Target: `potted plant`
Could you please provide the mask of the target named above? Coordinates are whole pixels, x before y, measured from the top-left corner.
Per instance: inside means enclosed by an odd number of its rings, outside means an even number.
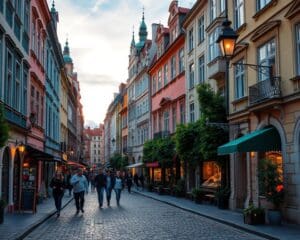
[[[253,203],[250,203],[248,207],[244,209],[243,213],[244,217],[244,223],[252,225],[263,224],[265,223],[265,213],[264,209],[259,207],[255,207]]]
[[[217,201],[217,205],[219,209],[227,209],[228,207],[229,198],[230,194],[230,191],[228,187],[220,187],[220,189],[219,187],[215,193],[215,196]]]
[[[178,180],[176,185],[174,185],[173,189],[172,193],[173,191],[174,196],[179,197],[183,197],[185,192],[184,189],[185,191],[185,181],[181,179],[179,180]]]
[[[267,214],[269,223],[277,225],[281,224],[282,217],[280,209],[282,204],[284,200],[284,189],[282,180],[282,176],[278,170],[278,165],[271,160],[265,159],[260,161],[258,168],[258,173],[259,187],[260,195],[264,195],[267,201],[272,203],[273,207],[272,209],[268,209]]]
[[[195,202],[199,204],[200,202],[201,204],[204,196],[204,191],[201,189],[197,188],[193,188],[192,191],[192,195]]]
[[[0,223],[1,225],[4,221],[4,210],[7,204],[5,200],[4,199],[0,199]]]

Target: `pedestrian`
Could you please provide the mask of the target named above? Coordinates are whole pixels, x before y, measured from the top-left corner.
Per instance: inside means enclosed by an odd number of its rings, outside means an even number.
[[[69,197],[71,197],[72,189],[73,187],[71,183],[70,182],[72,176],[70,171],[67,171],[66,180],[65,184],[67,189],[68,189],[69,193]]]
[[[144,190],[144,179],[145,181],[143,173],[141,173],[139,178],[141,185],[142,190]]]
[[[73,190],[76,206],[76,210],[77,208],[76,214],[78,214],[81,209],[81,212],[84,213],[84,208],[83,210],[85,198],[84,200],[85,191],[87,194],[88,192],[88,183],[86,178],[83,174],[83,170],[82,169],[78,169],[76,174],[72,177],[70,182],[73,186]]]
[[[90,173],[89,178],[90,178],[91,186],[91,192],[95,192],[95,180],[94,182],[95,176],[95,172],[93,169]]]
[[[89,187],[90,182],[89,175],[88,170],[87,172],[86,169],[83,173],[83,174],[86,178],[88,183],[88,189]]]
[[[103,194],[106,187],[106,176],[104,174],[102,169],[100,167],[99,172],[99,173],[95,178],[94,183],[95,181],[95,186],[97,191],[98,197],[99,208],[101,208],[103,205]]]
[[[123,179],[122,179],[120,171],[117,171],[115,179],[114,190],[115,190],[116,198],[117,206],[121,205],[120,204],[121,192],[124,187]]]
[[[106,192],[107,204],[108,208],[110,206],[111,194],[113,188],[115,183],[115,178],[113,174],[112,174],[110,170],[107,170],[106,175],[106,189],[105,187]]]
[[[62,204],[62,197],[63,199],[65,185],[64,180],[62,173],[58,172],[57,171],[51,181],[50,186],[53,190],[53,195],[57,212],[57,217],[61,216],[60,215],[61,208]]]
[[[138,183],[139,179],[138,175],[136,172],[134,175],[134,182],[136,186],[136,189],[139,190],[139,181]]]
[[[128,191],[128,193],[131,193],[131,187],[133,182],[132,181],[132,176],[131,172],[129,172],[126,179],[126,183]]]

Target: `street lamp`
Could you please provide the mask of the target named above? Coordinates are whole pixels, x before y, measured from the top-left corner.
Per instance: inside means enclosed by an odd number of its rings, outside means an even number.
[[[225,58],[226,63],[225,82],[225,87],[224,85],[225,90],[226,110],[226,114],[229,115],[229,67],[229,63],[230,59],[233,55],[236,43],[238,36],[234,30],[230,27],[231,23],[232,22],[227,19],[227,16],[222,25],[223,26],[222,31],[218,38],[216,42],[218,43],[221,50],[222,54]]]

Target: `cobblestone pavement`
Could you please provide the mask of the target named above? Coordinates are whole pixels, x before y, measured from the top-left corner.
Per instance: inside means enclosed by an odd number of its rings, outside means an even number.
[[[134,239],[161,240],[178,239],[182,240],[195,239],[235,239],[239,240],[244,239],[263,239],[253,235],[249,234],[234,228],[177,208],[136,194],[129,194],[124,191],[121,200],[121,206],[117,207],[115,203],[115,193],[112,194],[112,202],[111,207],[98,208],[97,197],[96,193],[91,193],[86,197],[85,212],[75,215],[75,208],[74,203],[69,204],[62,212],[60,218],[52,217],[45,223],[33,231],[26,239],[60,240],[64,239],[81,240],[85,239],[90,240],[127,240]]]

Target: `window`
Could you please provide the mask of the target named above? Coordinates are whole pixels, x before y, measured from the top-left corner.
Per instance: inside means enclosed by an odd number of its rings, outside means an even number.
[[[210,3],[210,17],[211,23],[216,17],[217,13],[216,2],[218,0],[211,0]]]
[[[25,0],[24,7],[24,28],[27,33],[29,31],[29,27],[30,13],[29,9],[30,5],[28,0]]]
[[[258,11],[265,7],[266,5],[272,1],[273,0],[257,0],[257,9]]]
[[[179,54],[179,73],[183,72],[185,67],[184,64],[184,49],[182,49],[184,48],[180,49]]]
[[[219,56],[219,47],[217,42],[216,44],[216,41],[218,37],[219,32],[218,28],[216,29],[210,34],[209,39],[209,61],[211,61],[215,59],[215,58]]]
[[[176,106],[177,105],[173,106],[172,111],[172,129],[174,133],[176,129],[177,120],[176,122],[176,116],[177,118],[176,113]]]
[[[23,90],[22,101],[21,101],[23,105],[22,106],[22,112],[25,116],[27,113],[27,91],[28,75],[28,71],[27,69],[23,69]]]
[[[235,29],[237,29],[242,25],[244,24],[244,0],[234,0],[234,25]]]
[[[35,43],[36,41],[36,28],[35,23],[35,19],[33,16],[32,21],[32,35],[31,44],[31,48],[35,53],[36,47],[35,45],[37,44]]]
[[[15,69],[16,78],[14,98],[14,106],[16,110],[20,112],[21,111],[20,106],[20,102],[21,86],[21,66],[19,62],[17,60],[16,62]]]
[[[220,0],[220,11],[221,13],[225,11],[226,5],[225,4],[225,0]]]
[[[205,79],[205,62],[204,55],[200,57],[199,56],[198,63],[198,69],[199,79],[199,83],[204,83]]]
[[[12,6],[10,1],[6,1],[6,20],[10,27],[13,27],[13,6]]]
[[[168,110],[164,112],[164,131],[169,131],[169,111]]]
[[[192,51],[194,47],[193,31],[193,28],[190,30],[189,31],[188,37],[189,51]]]
[[[184,102],[180,102],[180,123],[183,124],[185,123],[185,106]]]
[[[195,122],[195,114],[194,107],[194,103],[190,103],[189,107],[190,113],[190,122],[193,122],[191,123]]]
[[[192,63],[191,65],[190,63],[189,70],[189,87],[190,89],[194,87],[194,63]]]
[[[152,92],[153,94],[156,93],[156,78],[154,75],[152,78]]]
[[[19,18],[21,18],[21,0],[15,0],[15,8],[17,15],[18,13]]]
[[[4,1],[0,1],[0,12],[3,13],[4,8],[3,3],[4,5]]]
[[[176,76],[176,58],[174,55],[171,59],[171,80],[173,80]]]
[[[6,65],[6,69],[7,69],[5,85],[4,94],[4,99],[7,104],[11,106],[12,102],[12,93],[11,93],[13,81],[13,56],[9,50],[7,48]]]
[[[258,65],[265,66],[270,66],[274,68],[275,66],[275,60],[276,48],[275,41],[274,39],[270,41],[259,47],[258,52]],[[262,66],[259,72],[258,70],[258,79],[259,81],[263,81],[269,79],[270,79],[271,76],[270,75],[269,68],[263,67]]]
[[[205,35],[205,28],[204,15],[202,15],[198,20],[198,43],[200,43],[204,41]]]
[[[239,60],[241,61],[238,61],[234,68],[235,93],[235,99],[239,99],[245,96],[245,87],[244,66],[242,65],[244,62],[244,60]]]
[[[165,64],[164,67],[164,87],[168,82],[168,64]]]
[[[158,73],[158,90],[160,90],[162,86],[162,70],[160,69]]]
[[[296,49],[297,53],[296,51],[297,59],[296,61],[297,65],[297,74],[299,77],[300,73],[300,23],[296,25]]]

